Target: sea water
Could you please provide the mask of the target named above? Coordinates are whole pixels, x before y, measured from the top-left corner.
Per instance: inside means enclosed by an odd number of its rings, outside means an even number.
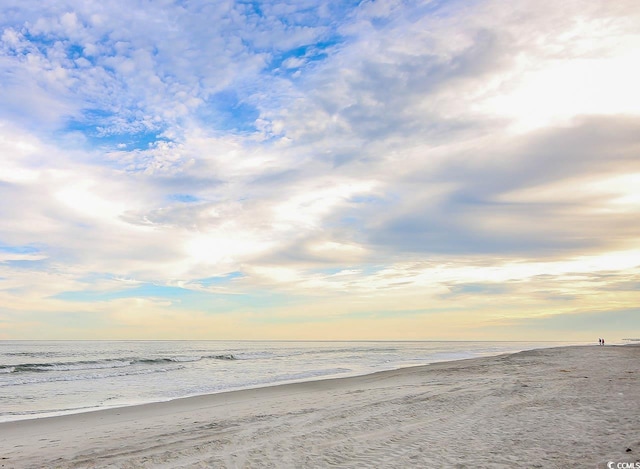
[[[279,384],[327,378],[351,376],[404,367],[570,344],[554,342],[334,342],[215,341],[0,341],[0,421],[17,420],[169,400],[191,396]]]

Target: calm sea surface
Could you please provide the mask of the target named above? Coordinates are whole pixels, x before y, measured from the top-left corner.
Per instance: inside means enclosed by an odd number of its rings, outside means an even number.
[[[0,341],[0,422],[167,400],[183,397],[291,382],[364,374],[409,366],[571,344],[555,342],[354,342],[186,341]]]

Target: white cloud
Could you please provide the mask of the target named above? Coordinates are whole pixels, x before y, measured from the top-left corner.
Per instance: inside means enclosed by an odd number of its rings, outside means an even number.
[[[96,275],[203,290],[199,279],[241,271],[247,275],[233,287],[244,292],[267,287],[330,296],[339,292],[380,297],[391,291],[384,304],[393,304],[405,292],[416,307],[422,290],[429,299],[448,294],[451,284],[487,280],[524,282],[546,272],[563,279],[575,268],[583,273],[633,269],[633,264],[614,262],[618,253],[637,250],[639,104],[637,91],[640,9],[632,2],[526,1],[511,5],[489,0],[472,4],[421,2],[361,2],[360,6],[290,2],[254,4],[155,2],[69,2],[5,2],[0,27],[0,119],[9,123],[0,127],[0,188],[1,204],[0,258],[6,302],[18,301],[8,291],[45,280],[47,271],[57,279],[35,288],[28,307],[59,292],[94,288],[83,279]],[[31,262],[36,276],[14,275],[13,261]],[[95,289],[118,290],[122,283],[99,280]],[[142,302],[139,310],[170,307]],[[481,266],[464,267],[481,258]],[[19,252],[26,245],[38,252]]]

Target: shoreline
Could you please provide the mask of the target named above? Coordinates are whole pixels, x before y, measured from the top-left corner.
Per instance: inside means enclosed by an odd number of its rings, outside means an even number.
[[[200,464],[216,467],[324,467],[336,464],[346,467],[369,464],[397,467],[467,464],[480,468],[516,462],[518,455],[527,454],[526,466],[557,467],[586,462],[599,467],[607,461],[636,461],[640,456],[640,428],[634,418],[640,397],[640,347],[586,345],[537,349],[514,353],[420,365],[356,376],[329,378],[180,398],[167,401],[47,417],[0,422],[0,465],[10,467],[181,467]]]
[[[19,421],[37,419],[96,412],[104,410],[125,408],[156,403],[164,403],[179,399],[190,398],[222,393],[265,388],[282,385],[313,381],[328,380],[342,378],[357,377],[384,371],[393,371],[397,369],[417,367],[440,363],[446,363],[469,359],[484,358],[530,350],[534,348],[553,348],[571,346],[581,346],[586,344],[567,343],[563,341],[548,341],[537,343],[535,347],[516,350],[497,351],[475,356],[438,359],[434,361],[417,364],[409,364],[376,371],[367,370],[351,371],[346,373],[321,376],[308,377],[300,379],[283,380],[246,386],[234,386],[212,392],[203,392],[174,397],[169,397],[152,400],[133,400],[110,405],[89,405],[84,407],[30,413],[21,413],[9,414],[0,416],[0,424]],[[485,341],[489,343],[502,343],[527,344],[527,341]],[[448,343],[453,341],[407,341],[419,343],[425,342]],[[394,343],[398,341],[359,341],[363,342],[385,342]],[[271,341],[275,342],[300,342],[304,343],[308,341]],[[544,343],[558,345],[539,346]],[[331,343],[336,341],[318,341]],[[463,343],[468,341],[458,341]],[[470,341],[475,343],[479,341]]]
[[[288,386],[311,383],[359,378],[409,369],[426,367],[434,365],[481,359],[506,355],[511,355],[514,353],[501,353],[496,355],[490,355],[479,357],[456,359],[440,361],[424,364],[403,366],[396,368],[360,374],[348,374],[344,376],[338,376],[314,378],[310,378],[299,381],[290,381],[278,382],[270,384],[235,389],[231,389],[222,391],[174,398],[164,400],[120,405],[116,405],[112,407],[99,407],[82,409],[39,414],[32,416],[23,414],[18,416],[19,418],[8,420],[0,420],[0,426],[10,423],[55,418],[66,417],[106,411],[117,411],[121,409],[128,409],[136,407],[150,406],[168,404],[178,401],[202,398],[207,398],[224,394],[231,394]]]

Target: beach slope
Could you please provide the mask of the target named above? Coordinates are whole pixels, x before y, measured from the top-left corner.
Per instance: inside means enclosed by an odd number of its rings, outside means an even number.
[[[640,462],[640,346],[585,346],[536,350],[507,355],[435,364],[357,377],[316,381],[183,399],[167,402],[65,416],[0,423],[0,466],[4,468],[40,467],[185,468],[205,467],[222,468],[384,467],[389,468],[426,467],[539,467],[543,468],[607,467],[607,462]]]

